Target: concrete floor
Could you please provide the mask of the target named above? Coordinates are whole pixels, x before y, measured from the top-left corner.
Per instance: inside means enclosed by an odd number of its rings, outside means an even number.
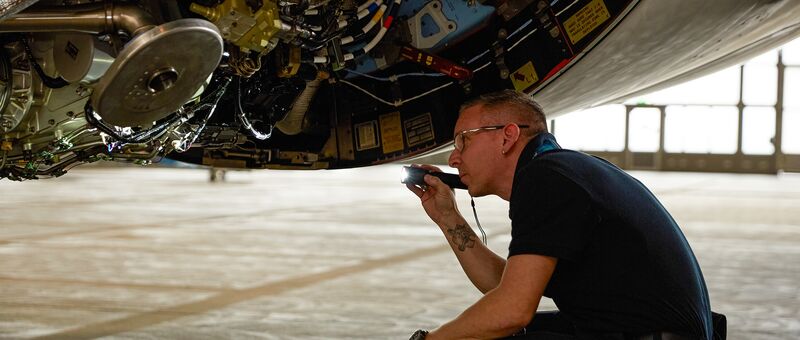
[[[413,195],[398,183],[400,165],[340,171],[295,172],[289,171],[229,172],[226,183],[208,183],[208,170],[137,168],[102,169],[96,168],[77,169],[61,179],[21,183],[0,181],[0,338],[235,339],[406,339],[416,328],[431,328],[455,316],[480,296],[462,273],[438,229],[429,223]],[[648,184],[681,224],[700,261],[709,286],[713,308],[729,316],[729,339],[800,339],[800,175],[771,176],[635,172],[635,176]],[[479,216],[489,235],[490,247],[505,255],[508,239],[507,203],[496,198],[476,199]],[[466,195],[460,194],[463,215],[472,220]],[[542,309],[553,309],[552,302],[546,301]]]

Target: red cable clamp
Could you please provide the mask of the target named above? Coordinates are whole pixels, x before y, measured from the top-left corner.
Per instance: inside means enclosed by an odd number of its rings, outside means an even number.
[[[430,69],[441,73],[453,78],[461,81],[470,79],[472,76],[472,71],[451,61],[435,55],[429,54],[409,46],[404,46],[400,53],[403,58],[422,65]]]

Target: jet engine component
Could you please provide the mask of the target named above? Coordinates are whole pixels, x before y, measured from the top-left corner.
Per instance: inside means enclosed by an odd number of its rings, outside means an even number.
[[[281,29],[282,25],[278,16],[279,12],[276,4],[272,1],[261,1],[262,6],[254,11],[248,5],[246,0],[225,0],[224,2],[212,8],[193,3],[190,10],[207,18],[217,26],[225,39],[240,47],[245,51],[251,51],[262,52],[270,46],[270,41]]]
[[[53,56],[56,69],[63,79],[70,83],[76,83],[80,82],[89,83],[93,83],[103,76],[115,59],[95,46],[97,40],[92,36],[87,34],[69,33],[57,35],[54,40]]]
[[[223,49],[222,39],[215,25],[201,19],[182,19],[163,24],[138,36],[125,47],[97,85],[91,99],[95,109],[104,121],[122,127],[147,126],[177,110],[194,96],[197,91],[219,63]]]
[[[100,3],[72,6],[67,9],[63,7],[51,7],[26,11],[0,22],[0,32],[38,32],[67,31],[89,33],[111,33],[122,30],[133,36],[137,35],[155,26],[155,21],[151,15],[141,8],[132,4],[109,3]]]
[[[32,71],[27,61],[27,56],[22,43],[9,43],[0,50],[0,133],[5,133],[12,130],[18,126],[23,119],[25,115],[30,109],[34,99],[33,86],[33,78]]]

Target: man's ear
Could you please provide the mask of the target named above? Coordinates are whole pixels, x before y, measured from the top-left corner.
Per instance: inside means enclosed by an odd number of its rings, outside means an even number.
[[[507,124],[503,129],[504,142],[503,146],[505,151],[509,150],[520,138],[521,131],[519,126],[515,124]]]

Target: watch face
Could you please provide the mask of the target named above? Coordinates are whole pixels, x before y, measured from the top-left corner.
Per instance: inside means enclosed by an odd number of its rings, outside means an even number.
[[[409,340],[424,340],[428,332],[424,330],[417,330],[411,337]]]

